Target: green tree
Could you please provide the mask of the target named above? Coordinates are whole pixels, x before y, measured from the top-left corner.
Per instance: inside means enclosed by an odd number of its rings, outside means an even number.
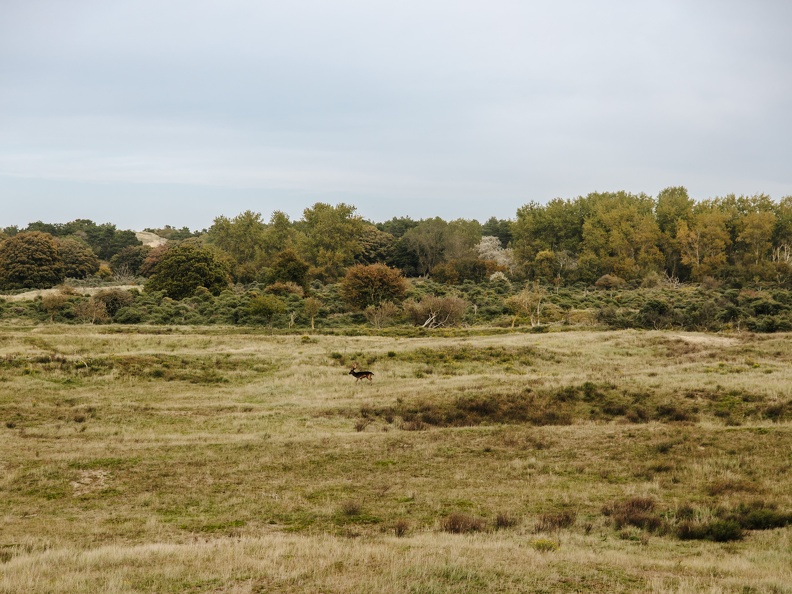
[[[525,267],[530,274],[534,273],[531,267],[538,253],[542,251],[558,252],[562,251],[571,254],[579,254],[583,238],[583,227],[587,206],[585,199],[567,200],[556,198],[544,205],[532,202],[518,209],[516,222],[512,225],[514,254],[516,262]]]
[[[261,218],[261,214],[248,210],[231,219],[224,216],[220,216],[214,219],[213,224],[207,232],[207,241],[228,253],[237,263],[246,263],[254,261],[260,254],[263,244],[263,239],[265,232],[265,225]]]
[[[643,194],[635,195],[624,192],[591,194],[587,198],[589,210],[583,225],[583,237],[582,254],[598,264],[598,272],[614,274],[628,280],[638,278],[661,267],[663,262],[663,258],[659,248],[660,234],[654,215],[654,199]]]
[[[487,277],[488,270],[486,261],[475,258],[461,258],[447,261],[433,268],[431,272],[433,278],[439,282],[447,284],[459,284],[469,280],[475,283],[482,283]]]
[[[382,223],[377,223],[376,226],[379,230],[390,234],[398,239],[404,236],[406,232],[415,227],[420,223],[408,217],[394,217],[390,220]]]
[[[313,207],[304,210],[302,223],[299,225],[302,235],[300,242],[301,250],[307,261],[315,267],[316,274],[327,281],[334,281],[342,275],[346,267],[352,265],[362,249],[361,242],[364,226],[363,220],[355,213],[356,207],[341,203],[335,206],[323,203],[316,203]]]
[[[57,242],[53,236],[38,231],[20,233],[0,243],[0,289],[4,290],[49,288],[60,283],[64,280],[64,265],[61,258]]]
[[[387,263],[392,259],[394,249],[396,242],[396,238],[389,233],[381,231],[376,226],[365,224],[361,237],[361,251],[356,258],[357,262],[362,264]]]
[[[661,191],[658,195],[655,211],[655,215],[660,233],[660,244],[665,260],[665,269],[669,276],[678,277],[682,271],[680,270],[681,260],[680,246],[677,240],[677,229],[680,221],[688,222],[691,220],[694,202],[689,196],[685,187],[670,187]]]
[[[113,256],[126,246],[143,244],[137,238],[135,232],[130,230],[118,230],[114,224],[106,223],[99,225],[88,219],[77,219],[62,225],[53,225],[53,234],[62,237],[73,235],[86,242],[100,259],[109,261]],[[33,224],[41,226],[41,222]]]
[[[253,321],[266,324],[272,326],[274,318],[277,314],[282,313],[287,309],[284,302],[279,298],[271,294],[254,295],[248,303],[247,308],[248,314]]]
[[[682,220],[689,221],[692,216],[693,212],[694,201],[689,197],[687,188],[681,187],[671,187],[663,189],[658,195],[655,210],[658,227],[662,233],[675,238],[678,221]]]
[[[707,209],[714,209],[720,211],[725,217],[725,226],[729,233],[729,241],[727,245],[727,256],[732,257],[732,250],[739,250],[742,246],[739,241],[738,235],[742,232],[745,216],[751,213],[762,212],[774,212],[775,205],[768,195],[758,194],[751,196],[729,194],[729,195],[697,204],[694,210]]]
[[[17,225],[11,225],[0,229],[0,241],[7,238],[12,237],[21,231],[19,229]]]
[[[192,296],[198,287],[205,287],[212,295],[217,295],[230,284],[230,272],[227,264],[223,261],[209,248],[187,242],[178,245],[171,247],[163,254],[152,275],[144,287],[149,291],[162,291],[169,297],[177,300]]]
[[[311,325],[311,330],[315,329],[315,318],[318,314],[322,308],[323,304],[319,299],[313,297],[309,297],[304,300],[303,305],[303,311],[305,315],[309,317]]]
[[[773,234],[773,251],[772,258],[774,266],[776,270],[776,282],[787,282],[792,276],[792,195],[781,199],[775,208],[776,219],[776,223]]]
[[[145,261],[151,254],[154,248],[144,245],[138,246],[127,246],[121,250],[111,258],[110,265],[113,272],[118,275],[122,275],[137,276],[142,274],[141,269]]]
[[[142,242],[138,240],[134,231],[128,230],[117,230],[114,225],[108,224],[105,231],[105,226],[99,227],[103,234],[97,242],[98,248],[98,253],[96,247],[94,250],[100,259],[109,261],[113,256],[125,247],[130,246],[142,245]]]
[[[448,223],[444,236],[444,257],[448,260],[456,260],[474,258],[476,257],[475,247],[480,241],[482,237],[481,226],[476,220],[457,219]]]
[[[54,236],[52,237],[64,236],[69,233],[64,232],[64,225],[60,224],[53,224],[45,223],[39,220],[31,223],[26,227],[25,232],[39,232]]]
[[[263,249],[265,257],[269,258],[278,253],[290,250],[294,250],[296,246],[297,232],[294,227],[287,214],[277,210],[272,213],[269,223],[265,230],[263,241]]]
[[[501,220],[491,216],[481,227],[482,237],[489,236],[497,237],[500,243],[501,248],[507,248],[512,241],[513,237],[512,227],[514,222],[506,219]]]
[[[727,261],[727,247],[731,244],[730,235],[727,226],[727,215],[721,211],[713,204],[709,203],[698,206],[689,224],[683,220],[678,223],[676,236],[680,246],[682,263],[691,267],[694,280],[700,280],[707,276],[713,276],[717,274]]]
[[[256,278],[258,270],[263,266],[261,261],[265,244],[265,236],[266,230],[260,214],[248,210],[231,219],[224,216],[216,217],[207,234],[207,241],[227,253],[232,259],[234,263],[233,276],[241,282],[250,282]]]
[[[740,232],[737,239],[744,247],[750,264],[758,267],[762,261],[768,259],[773,246],[772,242],[773,234],[777,221],[776,215],[770,211],[756,211],[745,214],[742,219]]]
[[[416,226],[405,233],[403,237],[406,246],[416,255],[419,266],[420,274],[427,275],[436,266],[445,260],[446,234],[448,223],[437,216],[436,218],[423,220]]]
[[[291,282],[296,284],[305,289],[307,286],[307,275],[310,268],[309,264],[299,257],[299,256],[293,249],[287,249],[274,256],[269,272],[271,282]]]
[[[417,255],[410,247],[405,237],[398,238],[393,246],[386,264],[392,267],[402,270],[405,276],[412,277],[420,276],[424,271]]]
[[[90,247],[83,242],[73,238],[67,237],[55,239],[58,245],[60,255],[64,265],[64,277],[69,278],[82,279],[95,274],[99,271],[100,263],[99,259]]]
[[[533,275],[536,278],[546,282],[552,281],[557,275],[559,271],[554,251],[548,250],[543,250],[538,252],[532,265]]]
[[[407,288],[407,282],[400,271],[389,267],[383,264],[374,264],[370,265],[355,265],[348,269],[346,274],[340,282],[339,290],[342,297],[349,305],[357,309],[362,310],[369,306],[376,306],[385,301],[398,302],[404,299]]]

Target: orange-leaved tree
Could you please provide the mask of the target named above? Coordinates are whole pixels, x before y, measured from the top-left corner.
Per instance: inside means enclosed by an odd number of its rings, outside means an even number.
[[[350,306],[362,310],[369,306],[375,306],[387,301],[394,302],[401,302],[405,297],[408,285],[400,270],[389,267],[383,264],[362,265],[358,264],[349,268],[345,276],[340,282],[340,293],[342,297]]]

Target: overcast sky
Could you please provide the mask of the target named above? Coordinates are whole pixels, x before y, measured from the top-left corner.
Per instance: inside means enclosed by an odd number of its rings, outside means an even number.
[[[792,194],[792,2],[785,0],[544,0],[277,0],[0,0],[0,226],[88,219],[134,229],[167,225],[206,228],[217,215],[233,216],[249,208],[268,217],[278,209],[299,220],[303,209],[318,201],[354,204],[363,217],[380,222],[395,216],[459,218],[513,218],[521,204],[615,189],[655,195],[667,186],[685,185],[696,200],[723,195],[766,193],[776,199]]]

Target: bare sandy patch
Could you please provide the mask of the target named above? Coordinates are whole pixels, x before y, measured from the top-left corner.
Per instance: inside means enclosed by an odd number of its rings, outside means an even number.
[[[12,295],[0,295],[0,297],[10,302],[14,302],[28,300],[32,300],[40,296],[42,297],[46,295],[55,294],[61,291],[59,288],[34,290]],[[126,290],[135,289],[142,290],[142,285],[122,285],[110,287],[90,287],[75,289],[75,293],[86,295],[92,295],[98,292],[109,288]]]
[[[81,471],[77,480],[71,482],[74,497],[78,497],[90,493],[103,490],[107,485],[107,481],[110,475],[109,471],[101,470],[87,470]]]
[[[153,248],[161,246],[166,244],[168,240],[155,234],[150,232],[143,231],[141,232],[136,232],[136,238],[143,243],[143,245],[149,246]]]
[[[672,336],[687,343],[705,346],[722,347],[729,347],[737,345],[739,343],[738,339],[729,337],[708,335],[692,334],[676,334]]]

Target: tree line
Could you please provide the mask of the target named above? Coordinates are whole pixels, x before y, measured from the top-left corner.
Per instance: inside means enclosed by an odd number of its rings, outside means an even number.
[[[681,186],[663,190],[656,198],[624,192],[604,193],[523,205],[512,221],[492,218],[487,221],[396,218],[378,224],[363,219],[352,205],[316,203],[295,222],[278,210],[266,221],[259,212],[246,211],[234,217],[217,216],[210,228],[200,231],[172,227],[145,229],[169,240],[160,247],[143,246],[133,232],[83,219],[64,224],[31,223],[26,229],[8,227],[0,231],[0,289],[7,291],[52,287],[68,281],[63,289],[28,306],[0,302],[0,317],[70,322],[267,324],[271,326],[369,324],[379,328],[397,322],[431,329],[463,323],[499,325],[598,324],[612,327],[718,329],[733,327],[763,331],[792,330],[790,250],[792,243],[792,197],[774,201],[765,195],[725,197],[695,202]],[[144,293],[109,288],[89,298],[74,291],[72,287],[101,281],[145,285]]]
[[[64,224],[31,223],[26,229],[8,227],[0,231],[0,290],[53,286],[68,278],[82,278],[98,274],[149,278],[166,251],[186,243],[211,253],[211,261],[227,272],[229,282],[244,284],[286,280],[305,286],[314,279],[328,284],[338,281],[352,265],[379,263],[401,271],[405,277],[429,277],[447,284],[480,282],[498,272],[511,279],[537,281],[558,286],[597,283],[635,283],[655,274],[685,282],[712,278],[734,283],[789,285],[792,269],[792,196],[776,201],[765,195],[734,196],[694,201],[684,187],[669,187],[655,197],[625,192],[593,193],[572,199],[555,199],[545,204],[531,202],[519,208],[513,221],[491,218],[487,221],[397,218],[377,223],[364,220],[352,205],[318,203],[304,210],[301,220],[293,221],[284,213],[276,210],[267,220],[250,209],[234,217],[218,216],[209,229],[193,232],[186,228],[147,229],[170,240],[165,248],[144,247],[133,232],[83,219]],[[204,271],[212,276],[211,266]]]

